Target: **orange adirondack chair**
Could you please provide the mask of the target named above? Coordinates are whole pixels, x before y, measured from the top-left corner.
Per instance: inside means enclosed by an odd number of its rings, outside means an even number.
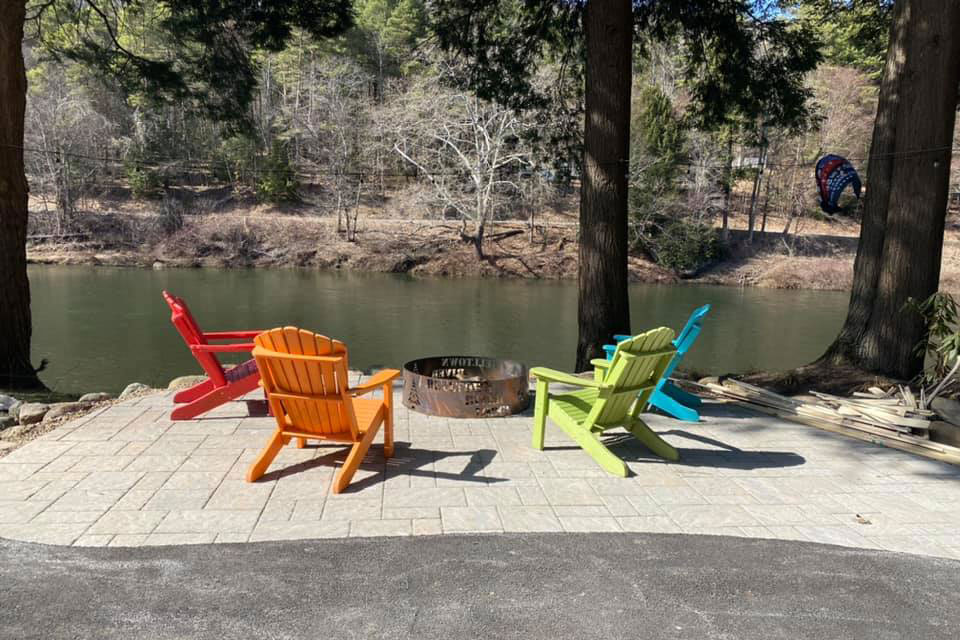
[[[201,331],[185,302],[164,290],[162,295],[172,311],[171,321],[208,377],[205,381],[177,393],[174,397],[174,402],[183,405],[173,409],[171,420],[186,420],[191,419],[227,402],[236,399],[257,388],[260,377],[255,362],[252,358],[241,364],[225,369],[214,354],[228,352],[251,352],[255,346],[248,341],[259,334],[260,330],[219,332],[206,332]],[[247,342],[227,344],[209,344],[210,341],[224,341],[229,340],[247,340]]]
[[[262,476],[280,450],[293,438],[298,438],[298,447],[304,447],[306,439],[328,440],[352,445],[347,458],[334,480],[333,493],[339,493],[347,487],[367,452],[380,427],[384,424],[384,457],[393,456],[393,410],[392,381],[401,373],[396,370],[382,370],[364,384],[351,388],[348,384],[347,349],[343,343],[312,332],[291,327],[273,329],[256,336],[253,352],[272,413],[277,419],[277,428],[264,449],[248,470],[246,480],[252,483]],[[381,387],[385,396],[381,399],[359,398]]]

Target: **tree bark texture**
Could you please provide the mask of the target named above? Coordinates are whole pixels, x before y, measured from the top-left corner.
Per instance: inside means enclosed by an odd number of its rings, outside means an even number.
[[[31,323],[29,286],[26,267],[27,185],[24,172],[23,145],[26,90],[26,79],[21,47],[25,14],[25,2],[12,0],[0,3],[0,388],[31,388],[41,386],[30,361]]]
[[[721,189],[723,193],[722,230],[722,240],[725,246],[729,239],[729,216],[731,204],[733,152],[733,132],[729,126],[725,132],[725,147],[724,164]]]
[[[602,345],[611,341],[613,334],[630,332],[627,256],[627,187],[632,59],[632,5],[630,0],[588,0],[583,17],[587,51],[583,170],[580,210],[579,281],[578,316],[579,335],[575,370],[582,371],[590,368],[590,359],[603,356]]]
[[[841,332],[822,359],[837,364],[849,364],[874,372],[909,380],[922,370],[923,359],[915,348],[926,332],[921,317],[903,308],[908,298],[924,299],[938,290],[958,85],[960,81],[960,4],[954,0],[898,0],[895,6],[888,53],[882,81],[868,167],[865,203],[848,315]]]

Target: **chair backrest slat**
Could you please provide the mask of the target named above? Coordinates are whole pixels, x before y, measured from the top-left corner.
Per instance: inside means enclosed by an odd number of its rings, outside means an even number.
[[[711,304],[706,304],[694,310],[683,328],[678,335],[674,342],[678,349],[679,353],[684,354],[692,345],[702,328],[702,320],[711,309]]]
[[[634,401],[646,404],[650,394],[675,354],[676,350],[672,343],[675,334],[672,329],[662,327],[639,335],[619,343],[608,371],[603,380],[608,386],[602,390],[598,400],[587,419],[589,424],[602,426],[622,423],[633,405]],[[638,396],[637,388],[643,389]]]
[[[356,421],[348,391],[347,363],[347,349],[343,343],[318,334],[292,327],[283,327],[262,333],[255,338],[254,354],[269,399],[272,393],[314,397],[289,397],[271,398],[271,404],[281,429],[291,426],[298,431],[322,434],[339,434],[350,433],[355,440],[359,437]],[[304,356],[296,358],[284,357],[285,355]]]
[[[175,328],[189,347],[204,345],[208,343],[187,305],[182,299],[163,290],[162,294],[171,311],[171,321]],[[192,354],[206,374],[210,377],[216,386],[223,386],[227,383],[223,368],[218,359],[212,353],[191,349]]]

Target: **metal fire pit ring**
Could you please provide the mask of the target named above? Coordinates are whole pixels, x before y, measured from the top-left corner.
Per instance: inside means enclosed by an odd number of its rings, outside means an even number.
[[[526,365],[516,361],[474,356],[439,356],[418,359],[407,362],[403,368],[403,389],[402,400],[405,406],[419,412],[436,416],[466,418],[500,417],[523,411],[528,407],[530,399],[528,373]]]

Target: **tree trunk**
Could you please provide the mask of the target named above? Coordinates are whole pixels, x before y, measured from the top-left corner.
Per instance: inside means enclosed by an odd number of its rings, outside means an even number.
[[[485,222],[481,219],[476,226],[476,232],[473,240],[478,259],[483,260],[485,256],[483,249],[483,245],[485,233]]]
[[[630,333],[628,289],[627,248],[627,196],[632,48],[632,4],[630,0],[588,0],[583,18],[587,49],[583,172],[580,212],[579,285],[578,315],[579,335],[577,350],[576,371],[590,369],[590,359],[603,356],[602,345],[611,341],[614,333]]]
[[[729,241],[729,215],[731,204],[732,178],[733,152],[733,136],[732,129],[728,127],[725,133],[726,139],[723,174],[721,187],[723,194],[722,229],[722,240],[725,245]]]
[[[764,188],[765,190],[763,203],[761,211],[762,213],[761,230],[760,228],[761,234],[765,234],[770,196],[771,182],[771,176],[768,174]]]
[[[895,6],[889,47],[881,88],[868,168],[866,196],[848,315],[839,336],[820,361],[857,366],[865,370],[909,380],[922,370],[923,359],[914,349],[926,334],[921,318],[902,309],[909,296],[922,301],[938,289],[958,84],[960,75],[960,4],[952,0],[899,0]]]
[[[26,85],[25,69],[21,50],[25,12],[25,1],[0,2],[0,388],[33,388],[42,386],[30,361],[31,325],[29,285],[26,267],[27,186],[24,170],[23,149]]]
[[[748,217],[748,242],[752,244],[754,236],[756,216],[756,204],[760,194],[760,189],[763,178],[765,164],[766,160],[767,144],[765,138],[765,130],[761,130],[761,136],[764,140],[761,147],[758,162],[757,172],[755,175],[754,183],[752,192]]]

